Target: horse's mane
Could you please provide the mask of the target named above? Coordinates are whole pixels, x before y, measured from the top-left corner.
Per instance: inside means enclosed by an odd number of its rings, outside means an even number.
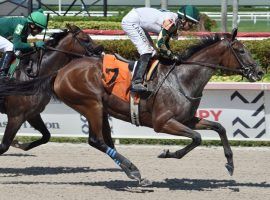
[[[56,47],[61,39],[62,39],[68,34],[68,30],[66,29],[65,29],[62,31],[57,33],[53,33],[51,36],[52,39],[48,40],[46,43],[46,45],[52,47]]]
[[[199,51],[207,47],[220,41],[221,41],[221,39],[220,35],[216,34],[212,35],[206,36],[204,36],[198,43],[191,46],[185,51],[183,53],[181,56],[183,60],[187,60],[189,58],[194,54]]]

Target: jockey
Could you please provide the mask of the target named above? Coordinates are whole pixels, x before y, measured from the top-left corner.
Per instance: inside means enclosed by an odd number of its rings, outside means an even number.
[[[187,31],[191,29],[194,24],[198,23],[199,19],[199,12],[197,8],[190,5],[186,5],[179,9],[177,13],[175,13],[165,10],[157,10],[159,9],[145,7],[133,9],[122,19],[122,27],[125,32],[131,40],[136,47],[140,55],[140,57],[132,79],[131,90],[133,92],[146,92],[147,88],[143,84],[143,77],[146,70],[149,62],[153,55],[157,53],[160,56],[166,59],[169,59],[180,62],[180,57],[172,53],[169,46],[169,41],[172,36],[176,36],[178,30],[182,30]],[[157,42],[155,47],[148,33],[148,32],[159,33],[159,36]]]
[[[31,13],[27,18],[23,17],[8,17],[0,18],[0,52],[4,53],[0,63],[0,67],[3,76],[7,75],[9,68],[11,63],[14,58],[14,51],[28,52],[33,50],[35,48],[44,48],[44,41],[38,41],[34,43],[27,43],[27,39],[30,34],[34,36],[42,32],[47,26],[47,16],[43,14],[43,10],[39,10]],[[9,42],[10,39],[13,43]]]

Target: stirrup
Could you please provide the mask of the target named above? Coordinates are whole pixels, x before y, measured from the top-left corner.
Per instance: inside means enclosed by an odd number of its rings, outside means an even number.
[[[141,83],[135,83],[137,84],[132,84],[130,90],[131,92],[142,93],[148,92],[147,88]]]

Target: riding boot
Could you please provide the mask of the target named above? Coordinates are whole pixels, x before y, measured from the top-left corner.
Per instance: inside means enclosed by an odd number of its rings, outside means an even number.
[[[13,51],[8,51],[6,52],[5,52],[2,59],[0,68],[1,72],[2,77],[3,76],[6,76],[8,73],[10,65],[14,58],[14,54]]]
[[[149,54],[145,54],[141,55],[141,56],[138,62],[133,75],[131,87],[130,91],[133,92],[141,93],[146,92],[148,91],[146,87],[143,84],[143,78],[150,60],[152,56],[152,54],[148,53]]]

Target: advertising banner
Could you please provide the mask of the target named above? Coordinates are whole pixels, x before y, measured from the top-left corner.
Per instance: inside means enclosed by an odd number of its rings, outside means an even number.
[[[204,118],[221,123],[227,131],[227,135],[230,140],[270,140],[269,118],[270,106],[270,92],[262,87],[262,89],[223,89],[207,89],[204,91],[202,100],[196,115],[201,118]],[[82,137],[88,137],[88,124],[85,118],[59,101],[52,100],[41,115],[47,127],[53,136]],[[170,135],[161,133],[157,133],[152,129],[145,127],[137,127],[129,123],[110,117],[110,123],[112,130],[112,138],[142,138],[165,139],[176,139],[180,137]],[[26,122],[21,127],[17,135],[29,135],[38,136],[41,134],[34,129]],[[200,131],[203,139],[219,139],[218,133],[208,130]],[[7,124],[7,117],[3,113],[0,117],[0,132],[2,135]]]

